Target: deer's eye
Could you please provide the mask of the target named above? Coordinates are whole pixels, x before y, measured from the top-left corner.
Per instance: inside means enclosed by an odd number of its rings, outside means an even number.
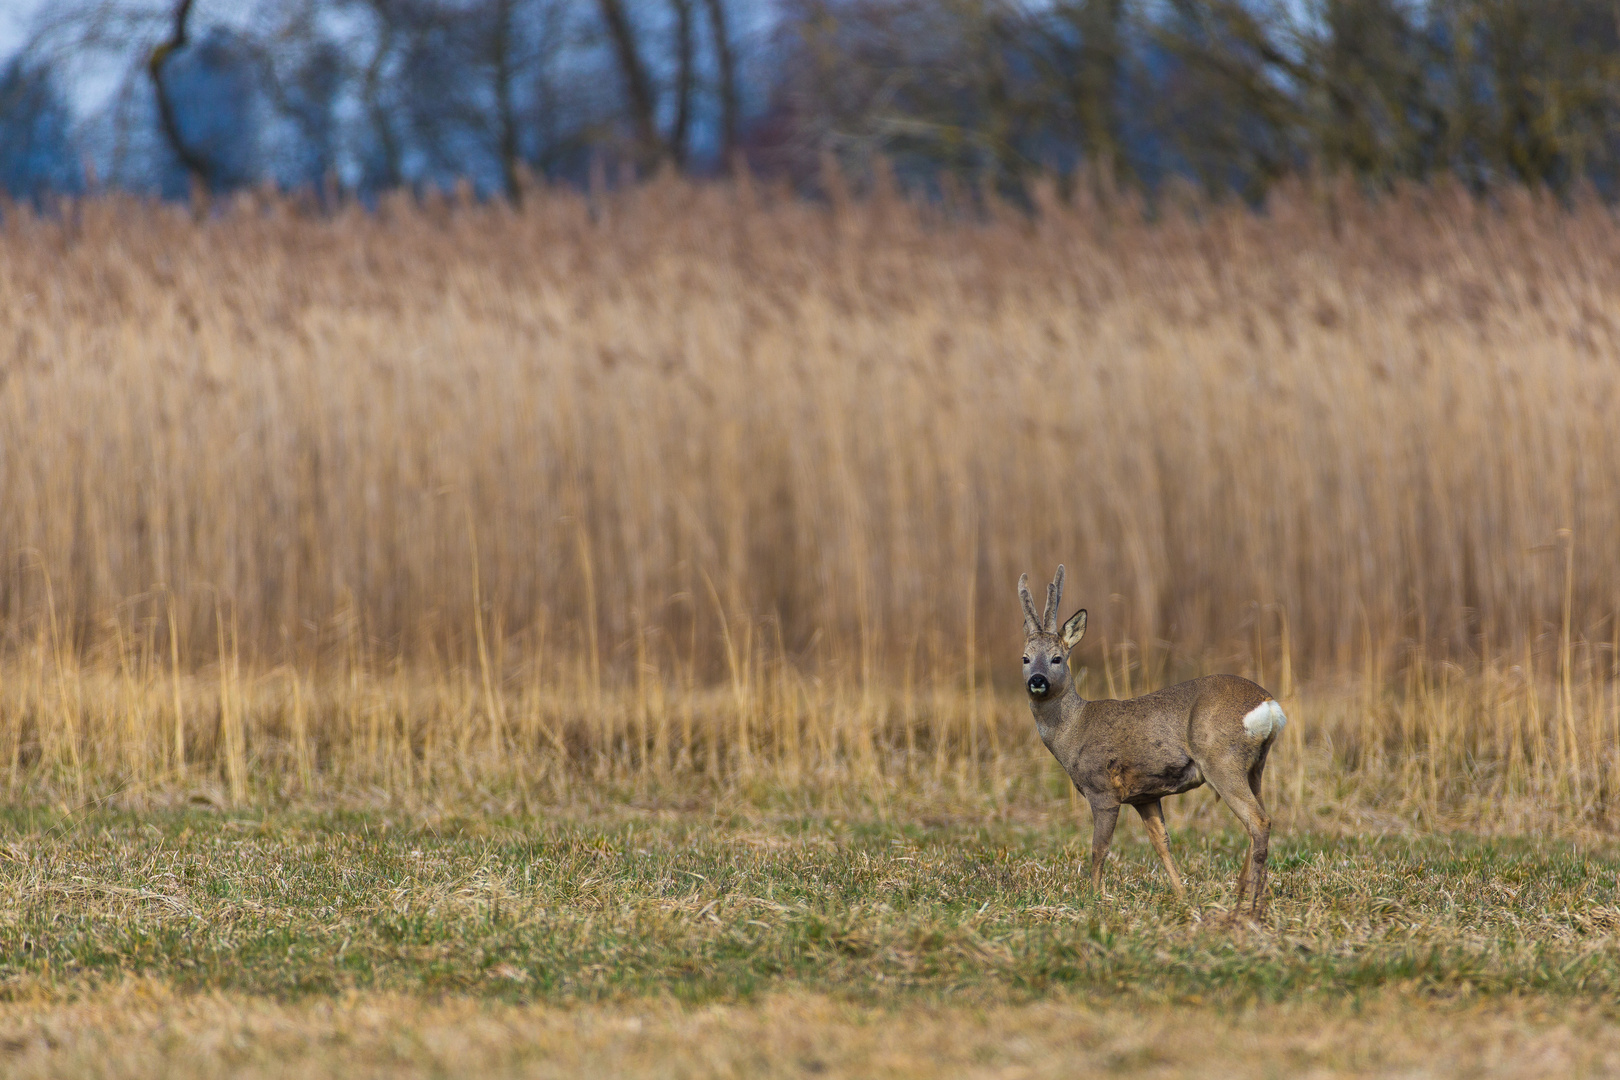
[[[1061,657],[1054,656],[1051,661],[1052,665],[1057,665],[1061,663]]]
[[[1027,655],[1022,657],[1022,662],[1026,665],[1030,663],[1030,659]]]

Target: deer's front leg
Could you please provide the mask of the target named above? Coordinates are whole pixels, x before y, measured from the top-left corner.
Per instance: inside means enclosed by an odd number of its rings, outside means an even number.
[[[1101,892],[1103,866],[1119,816],[1119,805],[1104,807],[1092,802],[1091,807],[1093,816],[1092,867],[1092,883],[1094,891]]]
[[[1156,800],[1149,803],[1137,805],[1137,809],[1143,821],[1151,841],[1167,872],[1174,891],[1181,900],[1186,901],[1186,892],[1170,851],[1167,830],[1161,802]]]

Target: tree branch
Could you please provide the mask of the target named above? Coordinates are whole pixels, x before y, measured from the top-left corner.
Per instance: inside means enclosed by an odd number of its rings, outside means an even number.
[[[514,206],[521,205],[523,194],[520,160],[519,131],[512,98],[513,52],[512,0],[498,0],[496,7],[496,23],[493,40],[495,93],[497,109],[498,147],[506,195]]]
[[[194,0],[179,0],[176,7],[170,38],[154,48],[148,63],[148,70],[154,86],[161,126],[168,142],[191,177],[206,188],[212,188],[212,167],[204,157],[187,147],[181,134],[175,108],[163,78],[163,70],[170,56],[188,44],[188,22]]]
[[[695,46],[693,34],[693,13],[692,0],[671,0],[677,23],[677,56],[676,115],[668,142],[677,165],[685,166],[695,74]]]
[[[668,150],[657,130],[655,115],[656,103],[650,76],[637,46],[634,32],[622,0],[598,0],[598,5],[617,54],[629,98],[640,156],[645,166],[655,164]]]
[[[737,146],[739,131],[739,95],[737,86],[735,56],[731,44],[727,17],[722,0],[705,0],[714,46],[720,83],[719,89],[722,109],[723,156],[729,158]]]

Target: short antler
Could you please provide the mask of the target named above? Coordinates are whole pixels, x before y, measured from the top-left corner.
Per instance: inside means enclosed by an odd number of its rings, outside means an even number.
[[[1041,628],[1048,633],[1056,633],[1058,628],[1059,611],[1061,600],[1065,572],[1064,566],[1060,563],[1053,581],[1048,587],[1046,608],[1041,621]]]
[[[1025,614],[1025,637],[1031,636],[1039,631],[1041,624],[1037,618],[1032,595],[1028,587],[1028,573],[1021,575],[1018,585],[1018,590]]]

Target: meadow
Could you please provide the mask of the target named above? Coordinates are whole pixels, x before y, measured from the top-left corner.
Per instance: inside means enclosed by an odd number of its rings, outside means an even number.
[[[1108,1069],[1196,1075],[1217,1043],[1259,1072],[1279,1060],[1347,1075],[1426,1062],[1418,1016],[1460,1061],[1526,1072],[1610,1068],[1620,759],[1620,365],[1620,224],[1602,203],[1434,186],[1372,197],[1329,183],[1288,185],[1264,209],[1037,192],[1033,211],[976,201],[915,203],[882,184],[815,203],[760,184],[659,182],[620,192],[533,191],[522,207],[435,198],[329,209],[258,192],[190,209],[100,195],[43,215],[10,208],[0,224],[0,754],[9,816],[0,828],[0,1050],[21,1075],[65,1075],[122,1047],[108,1075],[156,1075],[199,1053],[200,1070],[271,1072],[282,1050],[314,1069],[439,1072],[462,1059],[516,1075],[590,1067],[666,1076],[704,1071],[693,1032],[734,1072]],[[1103,899],[1076,876],[1087,815],[1035,737],[1017,682],[1018,574],[1044,580],[1060,560],[1091,627],[1074,660],[1087,696],[1127,696],[1207,671],[1236,671],[1272,689],[1293,719],[1272,759],[1273,907],[1257,926],[1226,919],[1240,849],[1229,813],[1204,791],[1166,807],[1193,902],[1175,905],[1129,823]],[[759,1052],[767,1026],[828,1051]]]
[[[1277,861],[1274,903],[1264,927],[1221,918],[1242,847],[1234,835],[1204,834],[1181,844],[1191,905],[1178,903],[1139,834],[1122,845],[1102,903],[1077,868],[1086,846],[1069,821],[889,822],[815,814],[763,814],[741,807],[700,815],[619,811],[588,816],[432,817],[383,813],[118,813],[71,820],[51,811],[11,812],[0,825],[6,860],[0,945],[0,1055],[8,1076],[423,1075],[939,1075],[1059,1075],[1080,1067],[1156,1075],[1412,1072],[1428,1075],[1603,1075],[1620,1061],[1613,1006],[1620,984],[1615,852],[1472,838],[1356,838],[1290,833]]]

